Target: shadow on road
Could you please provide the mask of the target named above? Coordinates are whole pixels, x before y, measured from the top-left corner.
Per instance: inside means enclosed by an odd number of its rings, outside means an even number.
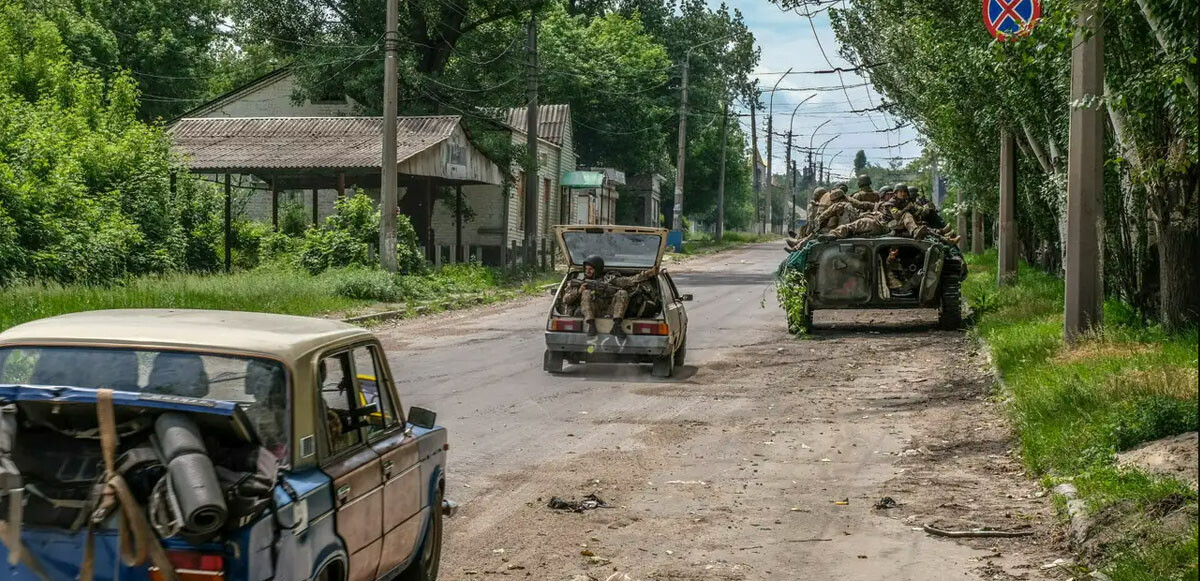
[[[707,272],[703,273],[672,274],[673,279],[682,292],[689,292],[688,289],[694,287],[769,285],[773,284],[775,280],[774,273],[716,273]]]
[[[683,382],[690,380],[697,372],[698,368],[693,365],[686,365],[676,368],[674,374],[669,378],[661,378],[652,376],[650,364],[622,364],[591,363],[583,365],[568,364],[564,366],[564,371],[557,376],[568,378],[576,378],[588,381],[603,381],[608,382],[617,381],[629,383],[664,384]]]

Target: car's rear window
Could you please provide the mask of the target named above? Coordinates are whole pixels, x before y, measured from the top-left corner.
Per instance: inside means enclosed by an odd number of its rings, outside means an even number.
[[[569,231],[561,234],[573,264],[582,264],[589,256],[600,256],[608,267],[626,267],[649,268],[657,262],[662,243],[662,236],[657,234],[625,232],[583,231]]]
[[[260,358],[188,352],[79,347],[35,347],[0,348],[0,384],[48,385],[139,392],[236,402],[246,410],[263,444],[281,456],[286,445],[287,407],[286,373],[280,362]]]

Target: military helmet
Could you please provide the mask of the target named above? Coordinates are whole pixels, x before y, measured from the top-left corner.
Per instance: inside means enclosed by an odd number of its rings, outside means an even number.
[[[828,192],[827,188],[822,187],[818,187],[814,189],[814,195],[819,196],[824,194]]]
[[[593,255],[586,258],[583,262],[584,265],[591,265],[595,272],[595,276],[599,276],[604,272],[605,264],[603,258],[597,255]]]
[[[892,193],[894,188],[890,185],[886,185],[881,188],[880,193],[881,194],[888,193]]]
[[[870,186],[872,182],[869,175],[863,174],[858,177],[857,184],[860,187]]]
[[[845,182],[840,182],[835,185],[836,189],[840,189],[844,191],[848,191],[849,185]]]
[[[903,182],[899,182],[894,187],[894,191],[899,192],[904,191],[902,192],[908,193],[908,185]]]

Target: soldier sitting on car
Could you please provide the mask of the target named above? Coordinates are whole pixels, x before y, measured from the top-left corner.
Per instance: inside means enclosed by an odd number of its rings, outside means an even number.
[[[613,321],[611,334],[620,338],[625,337],[622,323],[630,297],[630,292],[640,284],[658,275],[659,271],[657,266],[633,276],[621,276],[618,272],[606,273],[604,259],[599,256],[591,256],[584,260],[584,280],[570,280],[567,291],[562,298],[563,304],[568,307],[578,304],[587,325],[587,336],[597,336],[597,330],[595,321],[596,313],[608,311]]]

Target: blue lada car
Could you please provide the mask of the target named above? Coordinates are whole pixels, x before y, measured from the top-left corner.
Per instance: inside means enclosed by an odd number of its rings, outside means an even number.
[[[382,579],[433,581],[438,576],[443,517],[452,515],[456,505],[444,498],[447,437],[430,411],[411,407],[405,415],[384,353],[376,337],[361,328],[328,320],[255,313],[188,310],[110,310],[59,316],[20,325],[0,334],[0,567],[11,579],[71,580],[78,579],[247,581],[284,580],[367,581]]]

